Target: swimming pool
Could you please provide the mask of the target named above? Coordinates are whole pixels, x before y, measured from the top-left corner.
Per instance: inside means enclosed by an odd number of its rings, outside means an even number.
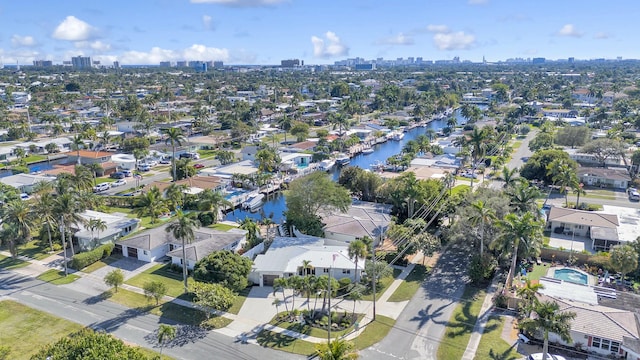
[[[584,273],[577,270],[566,268],[562,268],[560,269],[555,269],[554,274],[554,278],[570,282],[579,284],[588,285],[588,274]]]
[[[239,190],[235,190],[230,192],[228,190],[225,196],[225,199],[228,200],[229,200],[234,197],[237,196],[244,194],[246,191]]]

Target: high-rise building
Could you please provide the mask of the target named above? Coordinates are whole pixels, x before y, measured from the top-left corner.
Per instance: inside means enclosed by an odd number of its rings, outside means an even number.
[[[533,58],[532,60],[532,64],[544,64],[546,60],[545,58],[539,57],[537,58]]]
[[[213,67],[216,68],[223,68],[224,66],[224,65],[223,61],[214,61],[213,63]]]
[[[33,62],[33,66],[38,67],[51,67],[52,65],[52,61],[50,60],[34,60]]]
[[[187,67],[187,61],[177,61],[176,63],[176,67]]]
[[[171,62],[169,61],[161,61],[159,64],[160,67],[171,67]]]
[[[289,59],[287,60],[281,60],[281,67],[286,68],[291,68],[295,67],[300,66],[300,60],[298,59]]]
[[[113,63],[113,67],[116,69],[120,69],[120,65],[119,61],[114,61]]]
[[[90,57],[81,56],[71,57],[71,62],[73,67],[78,69],[82,69],[91,68],[92,66],[92,62]]]

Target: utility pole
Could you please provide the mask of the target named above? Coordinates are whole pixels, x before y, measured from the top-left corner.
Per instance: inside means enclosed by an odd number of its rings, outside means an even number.
[[[60,225],[59,229],[61,234],[62,245],[63,249],[63,258],[64,266],[65,278],[68,274],[67,259],[66,249],[65,234],[65,228],[63,220],[63,216],[60,219]]]
[[[328,342],[330,345],[331,341],[331,330],[332,324],[331,303],[331,296],[332,294],[331,289],[332,271],[332,267],[331,265],[329,269],[328,288],[328,320],[329,318],[328,325]]]
[[[376,272],[375,274],[376,268],[376,253],[375,255],[376,244],[372,244],[372,264],[373,262],[372,271],[372,279],[373,301],[373,315],[372,320],[375,321],[376,319]],[[380,241],[384,240],[383,239],[382,232],[382,228],[380,224]]]

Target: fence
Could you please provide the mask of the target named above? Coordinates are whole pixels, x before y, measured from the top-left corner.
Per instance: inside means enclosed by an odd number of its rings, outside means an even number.
[[[242,254],[243,257],[246,257],[252,260],[259,254],[263,252],[265,247],[265,243],[263,242],[250,249]]]

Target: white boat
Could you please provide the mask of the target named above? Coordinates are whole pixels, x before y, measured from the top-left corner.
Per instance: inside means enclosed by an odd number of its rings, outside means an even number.
[[[366,148],[362,150],[362,154],[369,154],[374,153],[374,149],[372,148]]]
[[[396,131],[393,136],[392,139],[396,141],[399,141],[403,139],[405,135],[404,133],[400,131]]]
[[[244,209],[253,210],[258,209],[262,204],[263,198],[264,200],[265,195],[261,193],[255,193],[257,194],[253,194],[246,199],[242,204],[242,208]]]
[[[337,164],[341,166],[348,165],[350,162],[350,158],[348,155],[344,154],[340,154],[336,159],[336,164]]]
[[[335,166],[336,162],[335,160],[331,159],[325,159],[320,162],[319,167],[322,171],[329,171]]]

